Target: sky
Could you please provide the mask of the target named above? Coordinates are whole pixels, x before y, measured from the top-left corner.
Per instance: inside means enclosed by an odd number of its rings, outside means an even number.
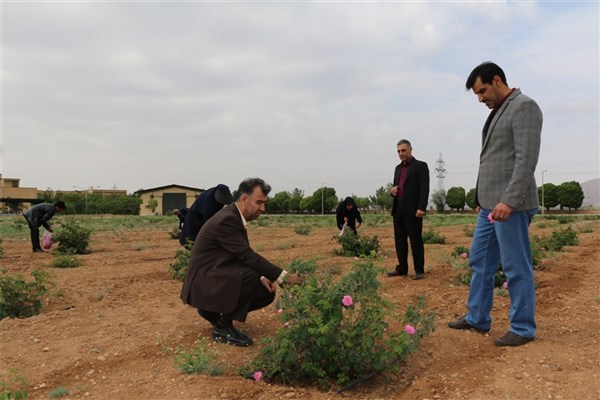
[[[222,182],[234,189],[246,177],[261,177],[273,186],[272,194],[297,188],[310,195],[322,186],[333,187],[340,198],[350,195],[369,196],[392,180],[397,162],[396,143],[401,139],[411,140],[415,158],[428,162],[431,175],[431,191],[460,185],[467,190],[475,186],[483,125],[489,112],[464,85],[469,72],[483,61],[494,61],[504,69],[509,84],[537,101],[544,114],[541,151],[536,173],[537,183],[585,182],[600,176],[599,2],[492,1],[432,2],[332,2],[60,1],[7,1],[1,0],[0,173],[6,178],[21,178],[20,186],[69,190],[95,187],[137,190],[175,184],[206,189]],[[446,172],[442,181],[435,174],[441,154]]]

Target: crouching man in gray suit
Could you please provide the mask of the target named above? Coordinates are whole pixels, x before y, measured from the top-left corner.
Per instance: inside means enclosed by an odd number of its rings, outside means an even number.
[[[304,279],[296,274],[289,274],[254,251],[250,246],[247,232],[248,222],[256,219],[264,213],[271,187],[260,178],[249,178],[240,183],[235,203],[218,211],[200,230],[192,248],[188,267],[181,292],[183,302],[197,308],[199,315],[211,323],[213,327],[212,336],[214,341],[240,346],[250,346],[253,340],[234,327],[232,320],[244,322],[249,312],[265,307],[274,301],[277,284],[300,284]]]
[[[518,346],[532,341],[536,335],[534,281],[528,230],[531,220],[538,210],[538,195],[534,174],[540,150],[542,120],[542,112],[534,100],[522,94],[519,89],[512,89],[508,86],[503,70],[494,63],[486,62],[476,67],[469,76],[466,83],[467,90],[472,90],[479,100],[492,110],[483,127],[479,169],[474,200],[478,210],[478,218],[471,246],[469,260],[472,272],[467,314],[448,324],[451,329],[470,329],[485,333],[491,329],[491,312],[494,293],[494,276],[500,261],[507,279],[511,304],[509,316],[511,326],[508,333],[493,342],[498,346]]]

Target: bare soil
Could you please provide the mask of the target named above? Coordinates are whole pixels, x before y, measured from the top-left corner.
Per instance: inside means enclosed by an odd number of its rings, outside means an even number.
[[[199,318],[194,309],[181,303],[179,296],[181,283],[170,278],[168,268],[179,245],[163,231],[126,231],[92,234],[90,255],[79,256],[84,265],[73,269],[48,268],[56,285],[45,299],[41,315],[25,319],[5,319],[0,322],[0,379],[6,381],[11,368],[31,383],[26,388],[31,399],[46,399],[53,388],[64,387],[71,393],[63,398],[112,399],[505,399],[600,399],[600,331],[599,327],[600,303],[598,236],[600,221],[583,221],[573,224],[581,243],[545,260],[545,270],[536,271],[538,335],[535,341],[517,348],[497,348],[492,341],[508,330],[509,297],[496,296],[493,312],[494,324],[490,334],[451,330],[445,324],[464,312],[469,287],[451,284],[456,272],[448,263],[454,246],[470,244],[463,225],[435,229],[447,238],[446,245],[426,245],[427,272],[425,280],[381,277],[383,295],[401,310],[419,295],[426,295],[428,307],[435,311],[437,327],[398,375],[381,374],[344,393],[324,392],[313,386],[286,386],[245,379],[238,374],[238,368],[254,357],[260,349],[260,339],[274,334],[280,325],[273,306],[251,314],[245,324],[238,325],[258,343],[248,348],[240,348],[211,342],[209,324]],[[254,249],[283,267],[295,258],[318,257],[318,265],[348,270],[355,260],[333,255],[335,228],[316,228],[307,236],[297,235],[292,228],[251,225],[250,239]],[[194,349],[199,340],[205,340],[217,353],[226,372],[221,376],[188,375],[178,371],[165,348]],[[27,239],[4,239],[4,257],[0,264],[9,271],[29,277],[35,267],[51,265],[53,254],[32,254]],[[359,233],[380,236],[386,257],[377,262],[389,270],[395,265],[392,231],[390,224],[381,226],[362,226]],[[550,235],[557,225],[551,226],[533,223],[532,233],[542,236]]]

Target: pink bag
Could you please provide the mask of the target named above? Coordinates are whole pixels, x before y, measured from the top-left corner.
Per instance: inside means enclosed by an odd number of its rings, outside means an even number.
[[[42,238],[42,245],[43,249],[50,249],[52,245],[52,235],[49,231],[45,230],[43,235]]]

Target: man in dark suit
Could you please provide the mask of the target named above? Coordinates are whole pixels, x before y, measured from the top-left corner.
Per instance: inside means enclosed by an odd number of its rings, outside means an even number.
[[[388,272],[388,277],[401,276],[406,277],[408,273],[408,239],[410,239],[415,275],[413,279],[417,280],[425,278],[424,263],[424,246],[422,236],[423,219],[425,215],[429,196],[429,172],[427,163],[418,160],[413,157],[411,143],[405,139],[401,139],[397,145],[397,150],[401,163],[395,167],[393,185],[390,192],[393,197],[392,212],[394,227],[395,247],[399,263],[394,270]]]
[[[240,183],[237,193],[238,198],[234,204],[222,209],[206,222],[198,234],[191,251],[190,260],[181,292],[183,302],[197,308],[199,314],[213,325],[212,336],[215,341],[241,346],[249,346],[253,341],[233,326],[232,320],[244,322],[249,312],[262,308],[272,303],[275,297],[276,285],[284,283],[297,284],[303,279],[295,274],[289,274],[281,268],[273,264],[250,248],[247,232],[247,223],[258,218],[264,212],[271,187],[260,178],[249,178]]]

